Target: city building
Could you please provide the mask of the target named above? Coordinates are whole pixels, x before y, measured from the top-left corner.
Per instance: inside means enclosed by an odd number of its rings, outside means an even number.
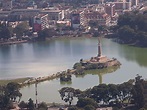
[[[77,29],[75,28],[79,28],[80,24],[80,14],[78,13],[75,13],[71,14],[71,24],[72,28]]]
[[[105,12],[110,16],[112,17],[110,18],[114,17],[115,13],[115,4],[111,3],[107,3],[109,4],[105,4],[104,8],[105,6]]]
[[[49,27],[48,14],[42,15],[43,14],[38,14],[40,15],[35,16],[33,20],[33,31],[36,32],[40,32],[38,31],[42,30],[46,28],[50,28]]]
[[[131,2],[127,2],[123,1],[124,2],[111,2],[115,4],[115,11],[118,12],[116,13],[120,15],[121,14],[125,11],[131,11]]]
[[[137,6],[139,2],[139,0],[127,0],[127,2],[131,2],[131,6]]]
[[[39,14],[40,13],[40,9],[13,9],[10,13],[8,17],[9,22],[10,21],[23,20],[27,20]]]
[[[48,14],[49,21],[50,20],[56,20],[54,21],[62,20],[64,17],[64,11],[56,9],[45,9],[47,10],[42,10],[41,9],[40,14]]]
[[[85,26],[88,25],[89,21],[92,21],[90,20],[98,22],[99,25],[105,26],[109,26],[110,20],[111,22],[111,18],[107,13],[103,12],[101,13],[97,11],[90,11],[88,12],[87,12],[83,13],[85,12],[80,13],[81,15],[81,17],[84,17],[82,18],[86,20],[81,21],[81,25]]]

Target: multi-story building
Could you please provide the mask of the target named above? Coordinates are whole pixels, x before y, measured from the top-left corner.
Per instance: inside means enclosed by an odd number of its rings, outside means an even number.
[[[84,19],[86,20],[81,21],[82,23],[81,24],[85,26],[88,25],[89,21],[92,21],[90,20],[98,22],[99,25],[105,26],[109,26],[109,24],[111,20],[111,18],[107,13],[103,12],[101,13],[97,11],[91,11],[87,12],[82,12],[81,15],[83,18]]]
[[[60,10],[64,11],[61,13],[64,14],[64,18],[66,19],[70,19],[70,16],[72,12],[73,11],[71,6],[64,6],[60,5],[58,6],[57,6],[59,10]]]
[[[40,15],[35,16],[33,20],[33,31],[36,32],[37,32],[46,28],[50,28],[49,27],[48,14],[42,15],[43,14],[38,14]]]
[[[133,5],[137,6],[139,2],[139,0],[130,0],[132,6],[135,6]]]
[[[64,11],[56,9],[45,9],[47,10],[42,10],[41,9],[40,14],[48,14],[49,20],[56,20],[54,21],[62,20],[64,17]]]
[[[126,11],[131,11],[131,2],[127,2],[123,1],[124,2],[111,2],[115,4],[115,11],[118,13],[116,14],[121,14],[125,11],[128,10]]]
[[[137,6],[139,4],[139,0],[125,0],[125,2],[130,2],[131,4],[131,6]]]
[[[80,24],[80,14],[78,13],[75,13],[71,14],[71,24],[74,29],[79,28]]]
[[[115,4],[111,3],[109,3],[104,6],[105,7],[105,11],[109,16],[113,17],[115,14]]]
[[[8,20],[12,21],[19,20],[28,20],[28,19],[33,17],[39,14],[40,13],[40,9],[15,9],[11,11],[8,17]]]

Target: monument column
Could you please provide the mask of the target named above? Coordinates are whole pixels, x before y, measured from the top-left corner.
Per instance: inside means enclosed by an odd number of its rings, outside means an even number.
[[[98,38],[98,57],[101,57],[102,53],[101,44],[99,36]]]

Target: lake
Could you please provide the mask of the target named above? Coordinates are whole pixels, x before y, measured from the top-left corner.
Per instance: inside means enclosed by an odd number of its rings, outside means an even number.
[[[81,58],[88,59],[94,56],[97,56],[97,46],[98,42],[97,38],[61,38],[55,39],[49,41],[43,42],[26,43],[6,46],[0,46],[0,79],[18,78],[23,77],[36,77],[45,76],[59,72],[69,69],[72,69],[74,63],[78,62]],[[55,79],[50,81],[46,81],[38,84],[38,101],[41,102],[43,101],[48,102],[54,102],[63,103],[58,92],[59,89],[66,86],[71,87],[77,88],[83,90],[94,86],[99,84],[100,82],[105,83],[111,83],[118,84],[135,78],[137,74],[141,75],[144,79],[147,78],[147,48],[141,48],[124,45],[122,45],[112,41],[113,40],[102,38],[102,54],[110,58],[117,58],[122,64],[120,68],[115,71],[111,73],[105,73],[100,75],[96,74],[88,74],[84,76],[79,77],[75,76],[72,76],[72,83],[60,83],[59,79]],[[35,85],[30,85],[29,87],[25,87],[21,89],[22,96],[22,100],[27,101],[30,97],[35,101]]]

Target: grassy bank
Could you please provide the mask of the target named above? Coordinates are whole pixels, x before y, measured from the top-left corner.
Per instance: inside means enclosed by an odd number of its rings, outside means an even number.
[[[24,82],[30,79],[31,79],[33,78],[25,77],[27,78],[22,78],[12,79],[8,79],[0,80],[0,86],[5,85],[6,85],[11,82],[23,83]]]

